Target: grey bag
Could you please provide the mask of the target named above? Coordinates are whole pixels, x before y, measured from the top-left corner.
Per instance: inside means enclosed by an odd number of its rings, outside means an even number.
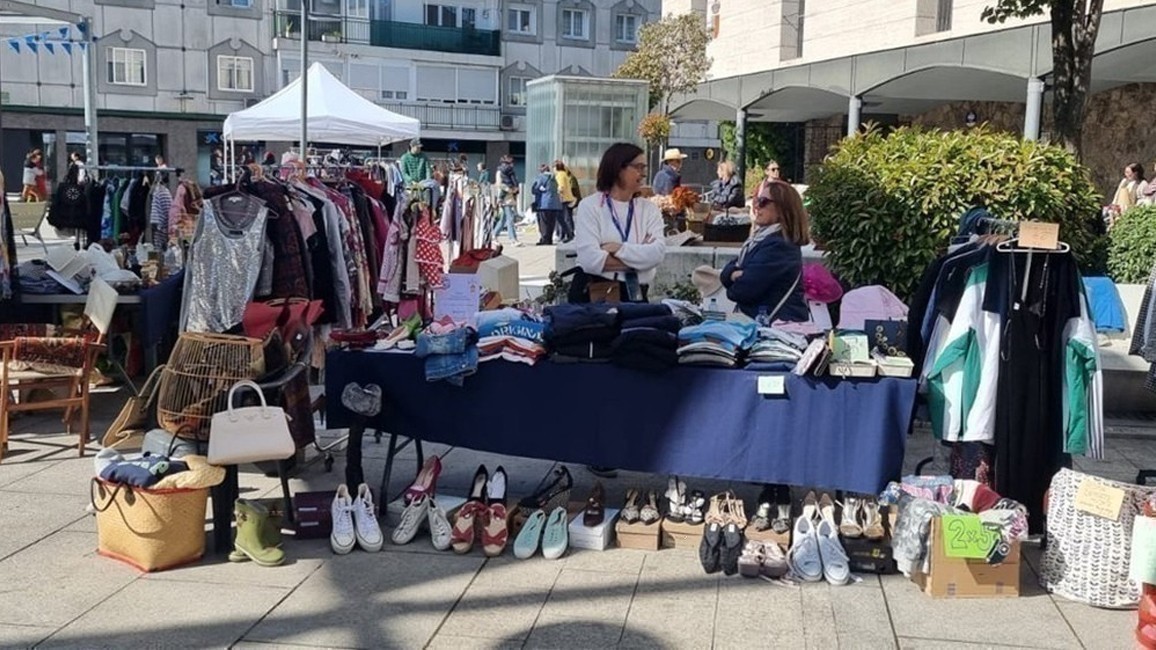
[[[188,455],[203,455],[204,451],[199,449],[197,441],[177,437],[165,430],[160,428],[148,431],[144,438],[141,449],[141,453],[150,453],[154,455],[165,456],[175,460]]]

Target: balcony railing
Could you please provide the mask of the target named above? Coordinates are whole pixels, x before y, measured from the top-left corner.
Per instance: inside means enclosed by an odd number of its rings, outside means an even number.
[[[308,22],[308,40],[369,45],[383,47],[493,56],[500,56],[500,31],[477,29],[470,27],[458,28],[431,26],[421,24],[345,17],[310,15]],[[297,12],[278,12],[274,16],[274,36],[284,38],[299,38],[301,17]]]
[[[424,129],[481,130],[499,131],[500,121],[500,108],[496,107],[446,105],[426,104],[413,104],[393,102],[379,102],[377,103],[390,111],[418,119]]]

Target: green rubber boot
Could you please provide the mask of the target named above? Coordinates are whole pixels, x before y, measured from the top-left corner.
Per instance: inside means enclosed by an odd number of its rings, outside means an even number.
[[[244,499],[236,499],[234,511],[236,523],[236,532],[234,550],[228,557],[229,561],[240,562],[251,560],[261,566],[271,567],[281,565],[285,559],[285,552],[279,548],[267,544],[266,529],[269,516],[267,509],[259,503]]]

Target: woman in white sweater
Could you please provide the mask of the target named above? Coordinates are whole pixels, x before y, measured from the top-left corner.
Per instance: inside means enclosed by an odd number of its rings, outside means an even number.
[[[585,198],[579,203],[575,220],[575,240],[578,264],[582,271],[571,284],[570,302],[590,302],[590,283],[617,282],[621,301],[646,302],[649,286],[665,256],[664,225],[661,212],[653,202],[636,197],[648,177],[644,151],[631,143],[615,143],[603,154],[597,174],[597,192]]]

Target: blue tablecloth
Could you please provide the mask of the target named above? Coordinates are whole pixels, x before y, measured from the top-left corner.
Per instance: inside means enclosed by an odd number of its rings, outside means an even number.
[[[600,364],[556,364],[545,360],[534,366],[501,361],[483,363],[461,388],[442,382],[426,383],[421,359],[405,353],[335,351],[328,354],[326,369],[327,415],[329,427],[348,427],[351,415],[338,398],[347,382],[374,383],[382,386],[385,404],[374,425],[385,432],[490,452],[641,471],[750,482],[769,482],[875,494],[901,473],[907,433],[916,391],[915,380],[887,378],[864,380],[813,379],[787,375],[787,396],[767,397],[757,394],[758,371],[683,367],[658,375]]]

